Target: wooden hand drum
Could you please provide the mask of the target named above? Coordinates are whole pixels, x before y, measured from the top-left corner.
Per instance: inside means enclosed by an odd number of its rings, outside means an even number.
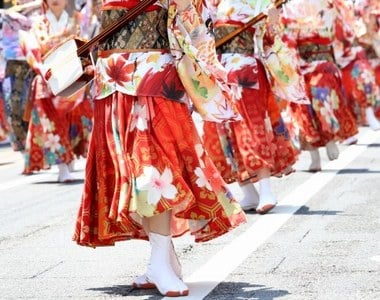
[[[53,94],[57,96],[68,97],[77,92],[88,84],[93,79],[93,75],[86,72],[86,68],[93,65],[93,63],[90,50],[78,56],[78,48],[86,43],[84,41],[77,39],[69,39],[50,51],[43,59],[43,64],[45,72],[44,77],[48,84]]]

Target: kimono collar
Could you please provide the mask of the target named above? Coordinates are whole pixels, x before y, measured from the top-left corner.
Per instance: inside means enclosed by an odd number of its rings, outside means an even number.
[[[56,17],[50,9],[46,12],[46,18],[48,19],[52,33],[59,33],[65,30],[66,27],[68,23],[69,16],[66,10],[63,11],[59,19],[56,18]]]

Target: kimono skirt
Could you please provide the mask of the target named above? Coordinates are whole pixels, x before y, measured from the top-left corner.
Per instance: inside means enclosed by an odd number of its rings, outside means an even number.
[[[380,87],[380,59],[377,55],[373,47],[365,47],[366,52],[366,56],[370,63],[372,69],[375,75],[375,80],[378,87]],[[376,117],[380,119],[380,102],[378,101],[377,101],[374,108]]]
[[[52,165],[64,163],[70,163],[74,158],[74,154],[82,156],[86,156],[88,142],[92,124],[92,109],[90,101],[84,98],[84,89],[69,98],[54,97],[41,76],[37,75],[32,83],[31,106],[30,118],[25,151],[25,161],[24,174],[29,174],[33,172],[48,168]],[[70,106],[62,105],[64,103],[74,103]],[[73,152],[76,147],[76,153]]]
[[[344,140],[356,134],[358,129],[355,118],[349,108],[343,93],[342,82],[339,69],[333,62],[333,56],[329,45],[308,43],[299,45],[300,56],[307,62],[308,68],[305,72],[304,76],[308,95],[311,101],[311,105],[301,105],[294,103],[290,103],[289,110],[292,118],[296,123],[300,131],[299,138],[301,149],[307,149],[307,144],[316,147],[323,147],[330,141],[335,141]]]
[[[168,210],[173,210],[172,236],[179,236],[189,231],[195,236],[196,241],[206,241],[224,234],[244,221],[245,217],[240,208],[227,189],[226,185],[211,160],[206,154],[199,139],[187,105],[160,97],[136,97],[117,92],[104,99],[94,101],[94,124],[86,166],[85,183],[80,209],[78,214],[74,239],[78,244],[88,246],[98,246],[113,245],[116,241],[134,238],[146,239],[147,237],[141,226],[141,217],[150,217]],[[143,107],[147,113],[146,124],[139,124],[133,112]]]
[[[349,107],[360,123],[365,124],[364,111],[367,107],[377,107],[380,103],[380,87],[376,80],[376,75],[369,61],[366,57],[364,53],[359,53],[354,61],[342,69],[342,79],[345,92],[348,99]]]
[[[223,124],[217,124],[210,122],[204,122],[204,134],[203,139],[208,152],[224,178],[228,182],[238,181],[242,182],[248,180],[257,181],[257,171],[263,168],[268,168],[272,175],[279,176],[289,173],[296,160],[297,152],[293,146],[287,129],[281,116],[279,107],[271,90],[263,64],[259,60],[252,58],[254,63],[233,72],[236,74],[229,74],[229,78],[235,77],[242,88],[242,97],[237,103],[238,109],[242,117],[242,121]],[[221,48],[222,53],[236,53],[236,56],[243,55],[250,55],[245,53],[253,53],[253,42],[251,33],[245,31]],[[220,58],[222,64],[227,65],[221,53]],[[217,33],[223,28],[217,27]],[[227,33],[221,32],[222,36]]]

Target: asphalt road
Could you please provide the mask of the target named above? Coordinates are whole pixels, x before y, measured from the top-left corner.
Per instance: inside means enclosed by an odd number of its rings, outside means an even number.
[[[203,244],[195,244],[189,235],[175,240],[175,246],[182,262],[185,280],[190,288],[190,296],[183,299],[231,300],[237,299],[380,299],[380,131],[374,132],[367,128],[361,128],[357,145],[339,146],[341,154],[338,160],[330,162],[321,148],[323,171],[315,174],[306,172],[310,162],[307,153],[302,154],[296,166],[296,172],[285,178],[272,180],[273,189],[278,196],[279,204],[270,214],[261,216],[251,212],[247,213],[248,223],[217,239]],[[72,184],[58,184],[56,168],[31,176],[20,175],[23,165],[22,157],[6,144],[0,146],[0,299],[163,299],[156,290],[143,291],[132,289],[131,284],[134,277],[144,272],[149,252],[149,244],[143,241],[120,242],[117,246],[93,249],[77,246],[71,239],[83,184],[84,160],[77,161],[75,176],[78,180]],[[239,197],[239,189],[234,185],[230,188]]]

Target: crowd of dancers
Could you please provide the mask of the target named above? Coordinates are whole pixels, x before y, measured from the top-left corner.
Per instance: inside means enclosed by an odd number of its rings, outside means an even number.
[[[58,182],[70,182],[75,178],[70,174],[74,167],[75,158],[86,157],[93,116],[91,99],[89,89],[84,89],[66,99],[62,97],[54,97],[41,73],[42,59],[47,52],[67,38],[74,35],[86,38],[95,33],[90,3],[73,3],[65,1],[50,1],[22,1],[2,10],[1,75],[1,112],[0,139],[8,138],[14,150],[21,153],[25,162],[22,174],[27,175],[58,165]]]
[[[330,161],[339,158],[338,143],[349,145],[357,142],[358,127],[366,126],[380,131],[380,2],[376,0],[303,0],[274,1],[268,0],[207,0],[199,1],[177,0],[159,0],[99,44],[95,50],[94,81],[69,97],[54,96],[47,83],[43,59],[48,52],[68,38],[77,37],[88,40],[121,17],[139,2],[134,0],[90,0],[84,1],[44,0],[40,1],[14,1],[2,10],[0,140],[9,139],[13,148],[24,156],[24,176],[58,165],[58,182],[65,183],[74,179],[71,173],[76,158],[86,157],[86,167],[84,189],[73,239],[80,245],[93,247],[111,245],[118,241],[136,238],[150,240],[152,252],[146,273],[136,278],[134,286],[140,288],[157,287],[161,294],[169,296],[186,296],[189,291],[182,279],[182,272],[170,238],[190,232],[198,243],[218,237],[246,221],[244,211],[254,209],[257,213],[266,214],[277,205],[277,198],[271,187],[271,177],[290,176],[302,150],[310,153],[310,172],[322,171],[320,148],[324,148]],[[237,200],[228,189],[231,183],[238,183],[244,196]],[[257,21],[241,32],[233,33],[256,17]]]

